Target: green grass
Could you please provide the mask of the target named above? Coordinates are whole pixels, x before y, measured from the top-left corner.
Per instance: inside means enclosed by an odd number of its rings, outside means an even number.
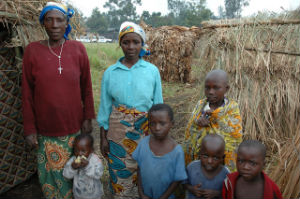
[[[177,83],[173,82],[164,82],[163,80],[162,84],[163,90],[163,95],[166,100],[167,98],[175,96],[181,89],[182,91],[182,84]]]
[[[113,64],[122,56],[123,56],[123,53],[121,49],[118,45],[117,43],[87,43],[85,44],[90,62],[91,68],[93,68],[98,70],[102,70]]]
[[[117,43],[86,43],[85,45],[89,59],[90,63],[93,89],[94,101],[96,113],[98,110],[100,99],[101,81],[103,73],[107,67],[108,67],[116,62],[119,58],[123,56],[123,53],[121,49],[118,45]]]

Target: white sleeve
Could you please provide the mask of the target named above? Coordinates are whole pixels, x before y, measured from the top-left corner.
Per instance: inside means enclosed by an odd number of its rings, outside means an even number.
[[[71,166],[75,158],[75,156],[74,156],[72,157],[71,157],[65,165],[63,171],[63,176],[68,179],[73,179],[75,175],[77,172],[76,170],[71,167],[73,166]]]
[[[84,173],[89,177],[95,179],[100,179],[103,173],[104,168],[102,162],[98,157],[96,154],[92,154],[92,156],[89,161],[89,163],[85,169],[84,167]]]

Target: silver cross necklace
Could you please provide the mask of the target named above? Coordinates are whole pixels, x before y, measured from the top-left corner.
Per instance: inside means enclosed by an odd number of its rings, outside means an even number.
[[[58,57],[59,61],[59,65],[58,70],[59,70],[59,74],[61,74],[63,69],[61,66],[61,56],[63,48],[65,41],[64,39],[64,43],[63,41],[60,52],[60,54],[58,55],[52,50],[50,46],[49,39],[48,40],[48,47],[51,53],[57,57]]]

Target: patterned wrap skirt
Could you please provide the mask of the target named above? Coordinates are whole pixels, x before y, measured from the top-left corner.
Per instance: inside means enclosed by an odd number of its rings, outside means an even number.
[[[62,174],[64,166],[69,159],[72,155],[73,151],[73,142],[76,136],[81,133],[77,133],[66,136],[54,137],[38,135],[38,139],[39,147],[37,151],[38,171],[39,181],[42,187],[42,191],[44,195],[47,199],[72,199],[72,180],[65,179]]]
[[[109,127],[107,137],[109,144],[110,153],[108,155],[108,162],[111,185],[111,190],[115,198],[126,198],[130,199],[139,198],[137,184],[137,162],[132,158],[131,154],[136,148],[140,140],[146,135],[148,135],[148,124],[147,113],[143,112],[140,112],[135,109],[129,109],[123,106],[114,107],[110,116]]]

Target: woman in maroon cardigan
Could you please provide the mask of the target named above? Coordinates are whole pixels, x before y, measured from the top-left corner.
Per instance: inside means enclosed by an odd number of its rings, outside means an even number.
[[[29,145],[37,148],[38,168],[38,173],[43,192],[46,198],[72,198],[72,183],[64,179],[62,175],[62,171],[66,162],[72,154],[72,148],[74,137],[80,133],[90,133],[92,130],[91,119],[95,117],[93,101],[92,88],[89,63],[85,47],[80,42],[68,40],[68,34],[72,28],[68,23],[70,18],[74,12],[61,4],[50,2],[45,6],[40,15],[40,21],[47,33],[49,39],[30,43],[26,48],[23,60],[22,95],[24,130],[24,134]]]

